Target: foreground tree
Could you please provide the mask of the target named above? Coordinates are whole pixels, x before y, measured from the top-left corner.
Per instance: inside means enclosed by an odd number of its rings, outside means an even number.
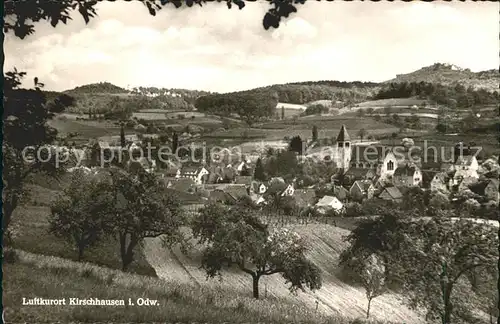
[[[225,267],[235,266],[252,277],[253,297],[259,299],[259,281],[261,277],[280,273],[289,285],[290,292],[295,292],[299,289],[303,290],[307,287],[312,290],[321,288],[321,281],[320,270],[310,261],[305,256],[306,249],[303,242],[299,235],[285,229],[271,232],[259,219],[253,211],[239,207],[229,207],[218,204],[211,204],[201,210],[201,214],[192,223],[193,236],[198,240],[199,244],[204,244],[205,248],[203,252],[202,266],[206,271],[208,277],[222,276],[221,270]]]
[[[365,262],[361,264],[359,270],[359,275],[363,286],[365,290],[368,303],[366,313],[366,317],[369,318],[370,314],[371,304],[372,300],[377,297],[382,295],[385,291],[385,268],[380,259],[373,254],[365,261]]]
[[[19,203],[20,198],[24,195],[24,184],[28,177],[36,173],[44,173],[56,177],[62,169],[65,157],[53,147],[49,146],[57,137],[57,131],[46,124],[57,113],[61,112],[67,107],[73,104],[74,99],[66,95],[59,96],[49,102],[41,89],[43,85],[35,78],[34,89],[25,89],[19,88],[26,73],[15,70],[5,73],[4,84],[4,114],[3,118],[4,126],[3,130],[4,134],[2,146],[3,154],[3,212],[2,223],[4,234],[8,229],[12,215]]]
[[[425,307],[427,311],[427,319],[432,320],[441,319],[443,324],[450,324],[455,317],[473,316],[471,310],[467,311],[469,305],[468,301],[473,293],[471,282],[468,278],[474,270],[483,269],[495,275],[496,270],[495,262],[498,258],[498,238],[495,229],[489,225],[463,219],[456,220],[446,217],[435,217],[429,220],[398,216],[388,211],[380,217],[362,223],[349,236],[350,247],[342,255],[342,263],[347,264],[354,259],[365,259],[372,254],[376,254],[386,261],[386,279],[396,278],[400,288],[413,308]],[[476,302],[472,307],[480,307]]]
[[[96,176],[89,174],[81,169],[77,169],[71,176],[69,186],[65,188],[63,195],[51,206],[51,215],[49,216],[50,232],[56,236],[61,237],[74,244],[78,252],[78,262],[83,259],[85,249],[97,243],[104,235],[108,234],[111,229],[107,223],[110,210],[113,200],[108,184],[102,181]]]
[[[110,172],[113,191],[114,206],[110,221],[116,236],[120,244],[120,254],[122,261],[122,270],[126,271],[134,259],[134,249],[143,242],[144,238],[152,238],[162,236],[165,245],[168,249],[175,244],[180,243],[181,247],[185,247],[185,238],[180,229],[186,223],[178,201],[174,196],[165,193],[161,184],[154,176],[146,172],[142,172],[132,175],[118,168],[112,168]]]

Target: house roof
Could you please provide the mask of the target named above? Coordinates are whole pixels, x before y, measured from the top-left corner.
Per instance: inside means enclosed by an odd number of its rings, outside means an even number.
[[[192,166],[182,166],[181,171],[181,173],[196,173],[196,174],[204,167],[200,165],[201,166],[190,165]]]
[[[369,172],[377,173],[376,172],[376,170],[369,168],[349,168],[347,172],[344,174],[347,176],[357,178],[362,178],[366,177]]]
[[[248,186],[251,185],[252,181],[252,176],[236,176],[235,179],[235,184],[244,184]]]
[[[236,202],[236,198],[220,189],[216,189],[212,191],[210,191],[209,198],[210,201],[226,203],[232,203]]]
[[[383,193],[387,193],[392,199],[401,199],[403,196],[400,190],[396,187],[387,187],[382,191],[381,196]]]
[[[295,189],[293,196],[298,206],[304,206],[313,205],[316,199],[315,189],[297,189],[296,191]]]
[[[327,195],[323,197],[317,202],[316,206],[331,206],[339,200],[335,197],[333,196],[329,196]]]
[[[232,184],[225,186],[222,190],[226,193],[232,196],[233,198],[238,199],[241,197],[248,195],[247,189],[245,185],[237,184]]]
[[[402,166],[397,167],[394,173],[394,176],[412,176],[419,170],[416,166],[404,165]]]
[[[337,142],[339,142],[350,141],[350,137],[348,133],[347,132],[345,125],[342,125],[339,133],[337,137]]]
[[[349,191],[345,188],[342,186],[334,186],[333,190],[334,196],[338,198],[339,200],[343,200],[347,198],[349,195]]]
[[[190,189],[194,189],[195,185],[195,183],[192,179],[188,178],[181,178],[174,181],[172,182],[172,186],[171,188],[176,190],[184,192],[188,192]]]
[[[192,194],[186,192],[180,191],[170,188],[166,188],[164,193],[170,194],[176,197],[177,200],[184,204],[198,204],[203,203],[203,200],[198,195]]]
[[[360,190],[366,191],[368,190],[371,185],[372,187],[372,182],[369,180],[359,180],[354,182],[353,186],[357,185],[358,186],[362,189]]]
[[[480,195],[484,195],[485,193],[485,189],[489,186],[491,185],[498,190],[499,183],[499,179],[488,179],[486,180],[471,184],[469,187],[473,192]]]

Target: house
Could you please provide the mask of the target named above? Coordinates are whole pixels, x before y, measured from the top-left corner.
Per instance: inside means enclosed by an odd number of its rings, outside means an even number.
[[[251,184],[250,189],[251,192],[257,194],[261,195],[265,193],[267,190],[267,186],[263,183],[255,181],[254,180]]]
[[[360,180],[373,180],[376,176],[376,172],[378,171],[374,168],[363,168],[355,167],[353,168],[349,168],[349,170],[345,173],[344,178],[344,184],[353,184],[355,181]]]
[[[252,177],[253,176],[236,176],[234,182],[236,184],[245,184],[249,189],[251,185],[253,180]]]
[[[467,171],[473,173],[477,173],[477,172],[479,168],[479,164],[475,156],[473,155],[459,155],[455,161],[454,165],[453,167],[455,171],[461,170],[463,171]]]
[[[349,198],[350,194],[348,190],[342,186],[333,186],[333,195],[339,199],[340,201],[344,201]]]
[[[373,198],[375,190],[375,188],[373,184],[370,180],[359,180],[354,182],[349,191],[350,197],[355,200],[360,201]]]
[[[397,167],[397,168],[394,172],[392,179],[394,186],[419,186],[422,181],[422,174],[419,168],[415,165],[405,164],[407,165]]]
[[[196,185],[195,181],[191,178],[179,178],[174,181],[170,181],[170,185],[168,187],[177,191],[181,192],[194,193],[196,190]]]
[[[194,180],[196,184],[202,184],[205,177],[209,175],[209,171],[204,167],[190,166],[183,167],[179,170],[178,174],[178,178],[189,178]]]
[[[378,196],[378,198],[385,200],[387,200],[397,202],[401,202],[403,197],[403,195],[400,190],[396,187],[387,187],[382,190],[382,191]]]
[[[295,189],[293,185],[294,184],[288,184],[286,188],[282,191],[281,196],[293,196]]]
[[[236,199],[231,195],[225,192],[224,190],[220,189],[215,189],[215,190],[209,192],[209,198],[208,198],[210,202],[216,202],[226,204],[232,204],[236,203],[237,199]]]
[[[314,189],[296,189],[293,194],[292,196],[295,200],[296,204],[300,207],[305,207],[312,206],[315,204],[316,200],[316,194]]]
[[[483,196],[484,196],[490,200],[499,201],[499,180],[497,179],[489,179],[485,182],[487,183],[484,189],[484,191]]]
[[[219,189],[223,190],[225,193],[229,195],[236,200],[244,196],[248,196],[248,191],[246,186],[245,185],[237,184],[225,184],[227,185],[223,185],[219,186]]]
[[[448,181],[448,177],[447,173],[444,172],[440,172],[435,174],[430,182],[429,187],[431,191],[436,191],[447,192],[448,190],[448,185],[447,187]]]
[[[315,205],[316,210],[321,213],[325,213],[330,210],[334,210],[338,212],[340,212],[343,208],[343,204],[336,197],[327,195],[320,199]]]
[[[453,170],[455,171],[450,172],[450,177],[448,186],[450,187],[448,188],[458,189],[458,188],[465,178],[466,179],[467,179],[464,185],[468,186],[468,184],[472,184],[473,183],[479,179],[479,174],[475,171],[471,169],[464,168],[460,168],[458,169]],[[462,189],[464,188],[462,185]]]
[[[456,187],[456,191],[457,189],[460,193],[461,192],[465,190],[470,189],[470,187],[478,183],[478,178],[466,176],[467,177],[463,177]]]
[[[430,189],[431,183],[433,179],[439,172],[440,171],[432,170],[421,170],[422,176],[422,181],[420,186],[423,188],[428,189]]]

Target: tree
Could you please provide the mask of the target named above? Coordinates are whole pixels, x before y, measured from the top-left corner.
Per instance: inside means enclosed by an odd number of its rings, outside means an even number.
[[[256,162],[256,164],[254,172],[254,179],[260,181],[265,181],[266,179],[264,168],[261,158],[259,158]]]
[[[222,276],[221,270],[225,267],[231,267],[235,266],[252,277],[252,287],[254,299],[259,299],[259,281],[261,277],[280,273],[289,285],[291,293],[300,289],[304,291],[306,287],[312,290],[321,288],[321,277],[319,268],[305,257],[306,248],[303,241],[299,235],[286,229],[271,231],[264,225],[253,211],[236,206],[232,207],[216,204],[211,204],[202,209],[199,216],[194,219],[192,223],[193,237],[205,246],[201,263],[206,272],[208,277]]]
[[[4,126],[3,130],[4,134],[2,146],[3,155],[3,213],[2,222],[4,233],[8,233],[8,227],[11,221],[12,214],[19,204],[19,199],[23,196],[25,179],[36,173],[42,173],[56,177],[60,175],[65,164],[59,152],[53,147],[49,146],[57,137],[57,131],[48,125],[47,121],[74,103],[74,99],[66,95],[60,96],[49,102],[41,89],[42,85],[36,80],[34,89],[26,89],[18,88],[27,73],[15,71],[6,72],[4,80],[4,114],[3,118]]]
[[[485,269],[491,273],[495,272],[495,263],[498,259],[498,241],[495,231],[491,226],[468,220],[462,220],[454,221],[448,218],[434,218],[429,221],[417,221],[408,232],[408,246],[400,259],[403,265],[401,274],[404,279],[403,288],[413,306],[425,306],[428,311],[428,318],[433,319],[441,318],[443,324],[451,324],[453,315],[460,315],[453,310],[460,309],[462,314],[467,305],[466,301],[470,299],[470,293],[466,292],[462,294],[457,289],[471,272],[477,269]],[[467,291],[471,288],[469,282]],[[416,278],[421,278],[417,283]]]
[[[303,153],[303,142],[300,136],[297,135],[297,136],[292,137],[289,144],[289,151],[294,152],[301,154]]]
[[[120,128],[120,143],[122,148],[126,147],[126,142],[124,129],[124,125],[122,124]]]
[[[13,18],[4,21],[4,33],[13,31],[17,37],[23,39],[27,36],[35,33],[35,27],[34,23],[44,20],[49,21],[54,28],[61,22],[65,24],[72,19],[70,15],[72,11],[77,10],[87,23],[97,15],[95,7],[98,1],[90,0],[86,1],[70,0],[61,0],[56,7],[49,2],[37,3],[36,7],[32,3],[25,1],[17,2],[6,2],[4,5],[4,17]],[[271,27],[278,28],[282,18],[286,18],[292,13],[297,11],[296,5],[305,3],[305,0],[292,0],[282,1],[272,0],[270,3],[271,7],[265,15],[263,19],[263,26],[266,30]],[[179,9],[184,4],[190,8],[195,4],[202,5],[208,2],[207,0],[189,0],[185,1],[175,0],[163,0],[159,3],[152,0],[142,1],[152,16],[155,16],[157,12],[164,6],[170,3]],[[237,5],[239,9],[243,9],[246,3],[242,0],[224,0],[227,4],[228,8],[231,9],[233,4]]]
[[[164,191],[164,186],[153,175],[146,172],[142,172],[132,175],[121,169],[111,168],[109,172],[113,190],[114,208],[111,223],[115,234],[120,244],[120,254],[122,261],[122,270],[126,271],[134,259],[134,249],[143,242],[143,238],[163,236],[163,241],[167,248],[179,243],[182,248],[186,247],[184,236],[180,229],[185,223],[184,215],[181,211],[178,198]]]
[[[176,156],[177,156],[177,152],[179,143],[179,141],[177,132],[174,131],[172,137],[172,153]]]
[[[348,237],[350,247],[341,254],[342,263],[347,263],[354,258],[363,259],[374,253],[382,258],[386,267],[386,279],[396,278],[410,306],[417,308],[424,306],[427,310],[427,318],[432,321],[440,317],[443,324],[450,324],[453,314],[460,316],[467,307],[466,301],[470,299],[471,287],[465,277],[476,269],[484,269],[495,273],[495,262],[498,258],[498,239],[494,229],[490,225],[462,219],[454,220],[448,217],[435,217],[430,219],[416,219],[388,211],[381,217],[361,223]],[[461,309],[460,313],[454,313],[454,309]]]
[[[362,142],[364,138],[367,134],[367,131],[363,128],[361,128],[358,132],[357,134],[361,141]]]
[[[366,295],[368,302],[366,313],[366,317],[369,318],[371,305],[372,300],[377,297],[382,295],[385,291],[385,268],[383,264],[380,260],[376,255],[372,254],[363,264],[360,276],[362,284],[365,289]]]
[[[285,118],[285,109],[283,105],[281,108],[281,119],[284,120]]]
[[[102,181],[96,176],[87,174],[82,169],[78,169],[71,174],[69,187],[65,188],[63,195],[58,199],[54,203],[51,207],[51,215],[49,216],[50,232],[57,237],[62,237],[76,246],[78,253],[78,261],[81,261],[84,255],[84,250],[98,242],[103,235],[109,234],[110,228],[107,223],[111,205],[113,200],[108,183]]]
[[[436,131],[440,133],[446,133],[448,127],[447,126],[445,123],[438,123],[436,126]]]
[[[357,117],[364,117],[365,113],[363,109],[361,108],[359,109],[358,109],[356,113]]]
[[[315,124],[312,128],[312,141],[315,142],[318,140],[318,128]]]

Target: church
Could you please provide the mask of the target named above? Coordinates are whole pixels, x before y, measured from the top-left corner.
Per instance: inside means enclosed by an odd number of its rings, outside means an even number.
[[[310,152],[307,156],[318,157],[320,153],[322,158],[325,159],[325,152],[330,152],[328,159],[336,163],[338,171],[332,178],[332,181],[346,182],[348,184],[352,183],[357,180],[372,180],[385,181],[391,179],[398,167],[406,166],[411,163],[407,152],[397,152],[398,147],[393,147],[380,145],[365,145],[359,142],[353,143],[349,135],[346,126],[342,125],[336,140],[334,147],[316,149],[316,152]]]

